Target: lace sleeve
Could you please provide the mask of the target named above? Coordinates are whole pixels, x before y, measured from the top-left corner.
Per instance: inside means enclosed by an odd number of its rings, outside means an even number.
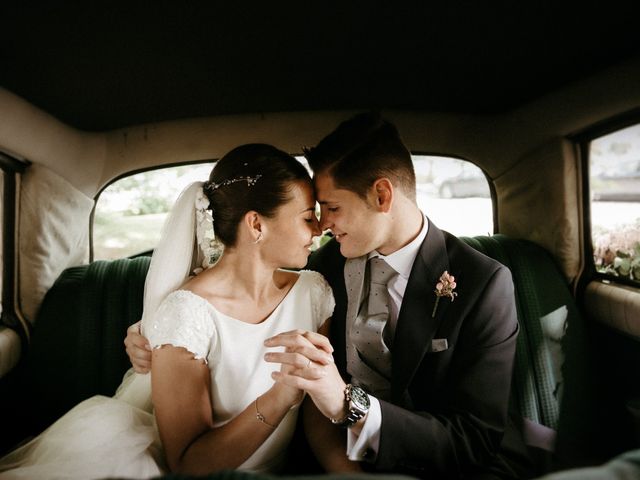
[[[180,290],[168,295],[158,308],[145,331],[147,337],[152,348],[157,348],[163,345],[171,345],[175,347],[183,347],[193,354],[196,359],[206,359],[216,339],[216,329],[209,308],[205,301],[188,291]]]
[[[313,318],[314,325],[316,330],[332,315],[335,307],[335,302],[332,290],[325,278],[320,273],[313,271],[305,271],[305,274],[310,275],[311,279],[311,295]]]

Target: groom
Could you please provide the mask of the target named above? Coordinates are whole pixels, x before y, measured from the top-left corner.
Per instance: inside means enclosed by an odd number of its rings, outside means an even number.
[[[365,113],[346,121],[305,154],[314,173],[317,198],[321,206],[321,229],[330,229],[335,237],[312,256],[309,267],[322,273],[332,286],[336,302],[329,333],[336,364],[321,365],[306,359],[292,375],[274,374],[274,379],[306,390],[316,407],[305,409],[310,417],[323,415],[323,422],[306,422],[316,428],[306,434],[320,463],[328,470],[365,470],[402,473],[429,478],[521,478],[530,476],[525,446],[507,416],[518,326],[512,280],[508,269],[438,228],[418,209],[412,160],[395,127],[377,115]],[[325,337],[308,332],[285,332],[264,342],[270,347],[283,346],[299,355],[268,353],[268,361],[301,364],[299,356],[315,347],[327,349]],[[141,371],[148,369],[150,356],[143,352],[144,339],[130,331],[125,342],[134,367]]]
[[[334,238],[312,256],[309,267],[322,273],[333,288],[336,304],[332,318],[330,339],[334,349],[335,365],[320,365],[312,362],[290,374],[274,373],[275,380],[306,390],[318,410],[312,414],[326,416],[322,432],[306,431],[320,464],[329,469],[351,469],[345,457],[368,470],[404,473],[421,477],[521,478],[531,475],[526,467],[511,460],[518,457],[527,464],[526,448],[508,420],[508,407],[518,328],[512,278],[507,268],[471,248],[452,235],[437,228],[417,207],[415,176],[410,154],[394,126],[376,115],[366,113],[346,121],[305,155],[314,173],[316,195],[321,207],[321,230],[331,229]],[[286,332],[266,341],[268,347],[284,346],[300,354],[312,343],[322,348],[324,340],[309,332]],[[291,355],[270,353],[268,360],[293,364]]]

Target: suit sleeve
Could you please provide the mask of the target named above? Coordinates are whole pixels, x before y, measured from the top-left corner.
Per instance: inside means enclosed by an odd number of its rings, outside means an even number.
[[[433,380],[422,378],[420,368],[409,388],[409,395],[418,406],[415,410],[404,408],[381,400],[382,420],[379,452],[376,461],[376,468],[385,471],[405,471],[421,476],[419,472],[439,472],[451,476],[462,475],[466,472],[481,469],[492,462],[499,448],[506,425],[511,381],[518,328],[513,284],[509,270],[501,265],[487,281],[484,288],[461,320],[457,340],[445,371],[434,390],[430,390],[432,399],[416,399],[413,390],[422,391],[420,383]]]

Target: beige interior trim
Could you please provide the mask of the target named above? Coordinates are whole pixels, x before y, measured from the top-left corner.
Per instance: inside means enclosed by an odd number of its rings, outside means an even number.
[[[541,246],[551,253],[570,283],[577,277],[581,263],[579,243],[580,233],[579,226],[577,161],[573,144],[563,138],[554,138],[553,140],[524,156],[509,170],[494,180],[499,208],[499,222],[500,232],[514,238],[525,238]],[[540,198],[545,198],[546,202],[539,202]]]
[[[585,294],[585,307],[587,315],[593,320],[619,331],[640,339],[640,289],[599,281],[595,281],[588,284]]]
[[[40,305],[46,293],[64,269],[87,262],[89,246],[89,218],[94,205],[94,200],[75,188],[66,179],[44,166],[33,163],[22,175],[20,193],[19,240],[16,244],[20,257],[18,267],[19,295],[21,310],[30,323],[34,322]]]
[[[0,148],[18,159],[26,159],[33,163],[45,166],[64,178],[87,195],[93,196],[98,188],[97,182],[104,166],[105,140],[103,133],[86,132],[75,129],[0,86]]]

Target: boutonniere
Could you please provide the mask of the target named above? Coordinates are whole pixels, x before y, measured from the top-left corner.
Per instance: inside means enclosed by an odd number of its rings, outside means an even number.
[[[435,316],[439,301],[441,297],[450,297],[452,302],[458,294],[454,290],[456,287],[455,277],[447,272],[449,271],[444,271],[436,285],[434,292],[436,296],[436,301],[433,310],[432,314],[432,318],[436,317]]]

